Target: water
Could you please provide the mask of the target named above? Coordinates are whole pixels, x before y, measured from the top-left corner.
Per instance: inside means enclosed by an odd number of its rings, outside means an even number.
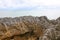
[[[60,15],[60,10],[54,10],[50,9],[52,10],[37,10],[25,11],[21,10],[23,11],[19,10],[15,10],[9,11],[0,11],[0,17],[13,17],[26,16],[30,16],[28,15],[35,16],[46,16],[50,19],[55,19],[59,17]]]

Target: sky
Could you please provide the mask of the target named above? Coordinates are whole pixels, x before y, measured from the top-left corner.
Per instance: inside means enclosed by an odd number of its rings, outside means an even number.
[[[28,15],[37,16],[46,16],[50,19],[55,19],[60,16],[60,0],[0,0],[0,17],[15,17],[19,16],[17,17],[22,16],[30,16]]]

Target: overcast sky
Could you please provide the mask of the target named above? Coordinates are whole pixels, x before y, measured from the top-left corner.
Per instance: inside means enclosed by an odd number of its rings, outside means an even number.
[[[38,16],[46,16],[50,19],[55,19],[60,16],[60,0],[0,0],[0,17],[10,17],[23,16],[27,15]]]

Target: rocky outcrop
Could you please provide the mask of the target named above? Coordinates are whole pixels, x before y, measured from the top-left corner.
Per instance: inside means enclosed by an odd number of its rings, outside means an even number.
[[[55,20],[50,20],[46,18],[48,17],[44,16],[39,17],[27,16],[22,16],[24,17],[20,17],[10,18],[11,17],[7,18],[8,17],[4,18],[0,18],[0,40],[60,40],[60,24],[59,26],[60,22],[60,18],[59,18]]]

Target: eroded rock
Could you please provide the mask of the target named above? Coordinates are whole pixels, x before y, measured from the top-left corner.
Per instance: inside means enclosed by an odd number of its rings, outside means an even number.
[[[39,17],[27,16],[21,16],[23,17],[18,17],[12,18],[8,17],[10,18],[5,17],[7,18],[0,18],[0,40],[60,40],[60,18],[59,18],[55,20],[50,20],[46,18],[48,17],[44,16]]]

